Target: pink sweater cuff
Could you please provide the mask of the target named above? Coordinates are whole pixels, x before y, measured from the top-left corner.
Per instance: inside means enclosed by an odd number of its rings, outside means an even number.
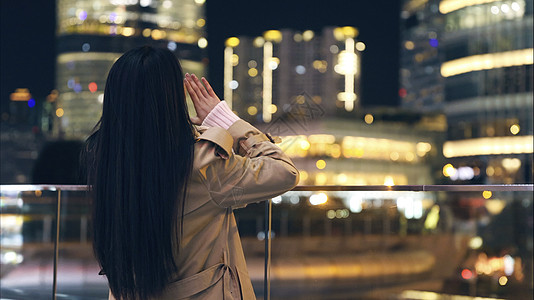
[[[223,128],[227,130],[231,125],[240,118],[235,114],[234,114],[225,101],[222,101],[216,105],[203,121],[202,126],[215,127],[219,127]]]

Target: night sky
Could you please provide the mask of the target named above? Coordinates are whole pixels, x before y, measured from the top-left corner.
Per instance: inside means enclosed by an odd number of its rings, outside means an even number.
[[[337,0],[321,1],[299,0],[261,0],[226,0],[222,1],[206,0],[209,67],[209,78],[218,94],[222,96],[223,51],[225,39],[231,36],[247,35],[254,36],[261,35],[265,30],[287,28],[301,30],[309,29],[318,31],[327,26],[353,26],[358,28],[360,33],[358,39],[367,45],[362,60],[362,102],[364,106],[398,105],[398,77],[399,14],[400,6],[399,1],[383,0],[368,1],[358,0]],[[1,94],[2,112],[6,111],[10,93],[20,87],[28,87],[36,99],[42,99],[54,88],[55,44],[55,0],[8,0],[1,2],[1,41]]]

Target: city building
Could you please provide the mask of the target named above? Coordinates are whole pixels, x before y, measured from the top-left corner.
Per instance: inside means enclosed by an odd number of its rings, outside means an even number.
[[[412,0],[405,1],[401,15],[403,29],[401,55],[401,84],[400,97],[405,108],[423,112],[440,111],[447,115],[448,136],[443,148],[443,155],[448,159],[443,169],[443,175],[451,182],[470,182],[476,175],[483,177],[483,183],[523,183],[532,182],[533,166],[532,162],[533,144],[533,30],[533,0],[487,1],[432,0],[426,1]]]
[[[401,98],[401,106],[413,110],[424,112],[440,111],[443,105],[444,97],[444,80],[440,73],[440,68],[443,54],[442,47],[439,47],[439,39],[442,35],[443,27],[443,18],[439,11],[439,0],[431,0],[429,1],[405,1],[401,15],[402,22],[401,27],[400,66],[401,64],[399,97]]]
[[[365,43],[356,40],[359,31],[353,27],[326,28],[319,34],[310,30],[300,32],[287,29],[283,30],[270,30],[258,37],[232,37],[227,39],[224,57],[224,98],[237,112],[248,120],[269,123],[273,114],[280,109],[285,109],[300,96],[304,94],[310,95],[315,103],[320,104],[327,114],[332,115],[339,111],[350,112],[359,107],[360,98],[359,85],[361,55],[365,48]]]
[[[59,94],[56,110],[55,136],[73,139],[83,139],[90,133],[100,117],[106,76],[113,62],[124,52],[134,47],[147,44],[166,47],[175,52],[181,62],[185,72],[193,72],[200,75],[205,74],[204,51],[207,45],[204,30],[205,23],[204,0],[120,0],[98,1],[57,0],[57,46],[58,50],[56,74],[56,84]]]
[[[441,172],[441,147],[446,126],[444,117],[439,114],[424,116],[419,113],[413,114],[395,109],[365,109],[360,106],[360,63],[366,44],[357,40],[358,30],[353,27],[324,28],[321,32],[284,30],[270,30],[258,37],[231,37],[226,40],[224,78],[224,98],[241,117],[267,132],[282,137],[281,147],[294,161],[301,172],[301,185],[376,185],[433,184]]]
[[[18,88],[10,94],[9,111],[2,113],[0,124],[0,164],[2,167],[0,173],[0,183],[5,184],[18,184],[31,182],[31,179],[35,161],[38,157],[39,150],[46,142],[46,133],[49,131],[52,119],[50,113],[56,94],[54,90],[44,99],[40,99],[32,94],[28,88]]]

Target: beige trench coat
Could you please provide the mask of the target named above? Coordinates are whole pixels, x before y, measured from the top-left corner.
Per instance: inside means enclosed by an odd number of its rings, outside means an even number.
[[[248,272],[234,215],[232,209],[243,207],[250,203],[270,199],[291,189],[299,182],[299,172],[287,155],[264,134],[248,123],[240,119],[227,130],[217,127],[208,128],[200,126],[195,149],[193,171],[191,175],[185,206],[183,237],[175,255],[179,271],[176,275],[176,281],[170,283],[162,296],[157,298],[162,300],[189,299],[256,299]]]

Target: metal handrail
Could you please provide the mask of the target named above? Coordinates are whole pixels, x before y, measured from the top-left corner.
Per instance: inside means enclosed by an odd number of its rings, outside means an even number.
[[[395,185],[391,186],[381,185],[300,185],[295,187],[290,191],[412,191],[416,192],[427,191],[442,191],[446,192],[477,191],[534,191],[534,184],[530,183],[528,184],[503,184],[481,185]],[[50,190],[52,191],[61,189],[63,191],[83,191],[87,190],[87,185],[56,185],[44,184],[42,185],[0,185],[0,190],[26,191],[41,190]]]

